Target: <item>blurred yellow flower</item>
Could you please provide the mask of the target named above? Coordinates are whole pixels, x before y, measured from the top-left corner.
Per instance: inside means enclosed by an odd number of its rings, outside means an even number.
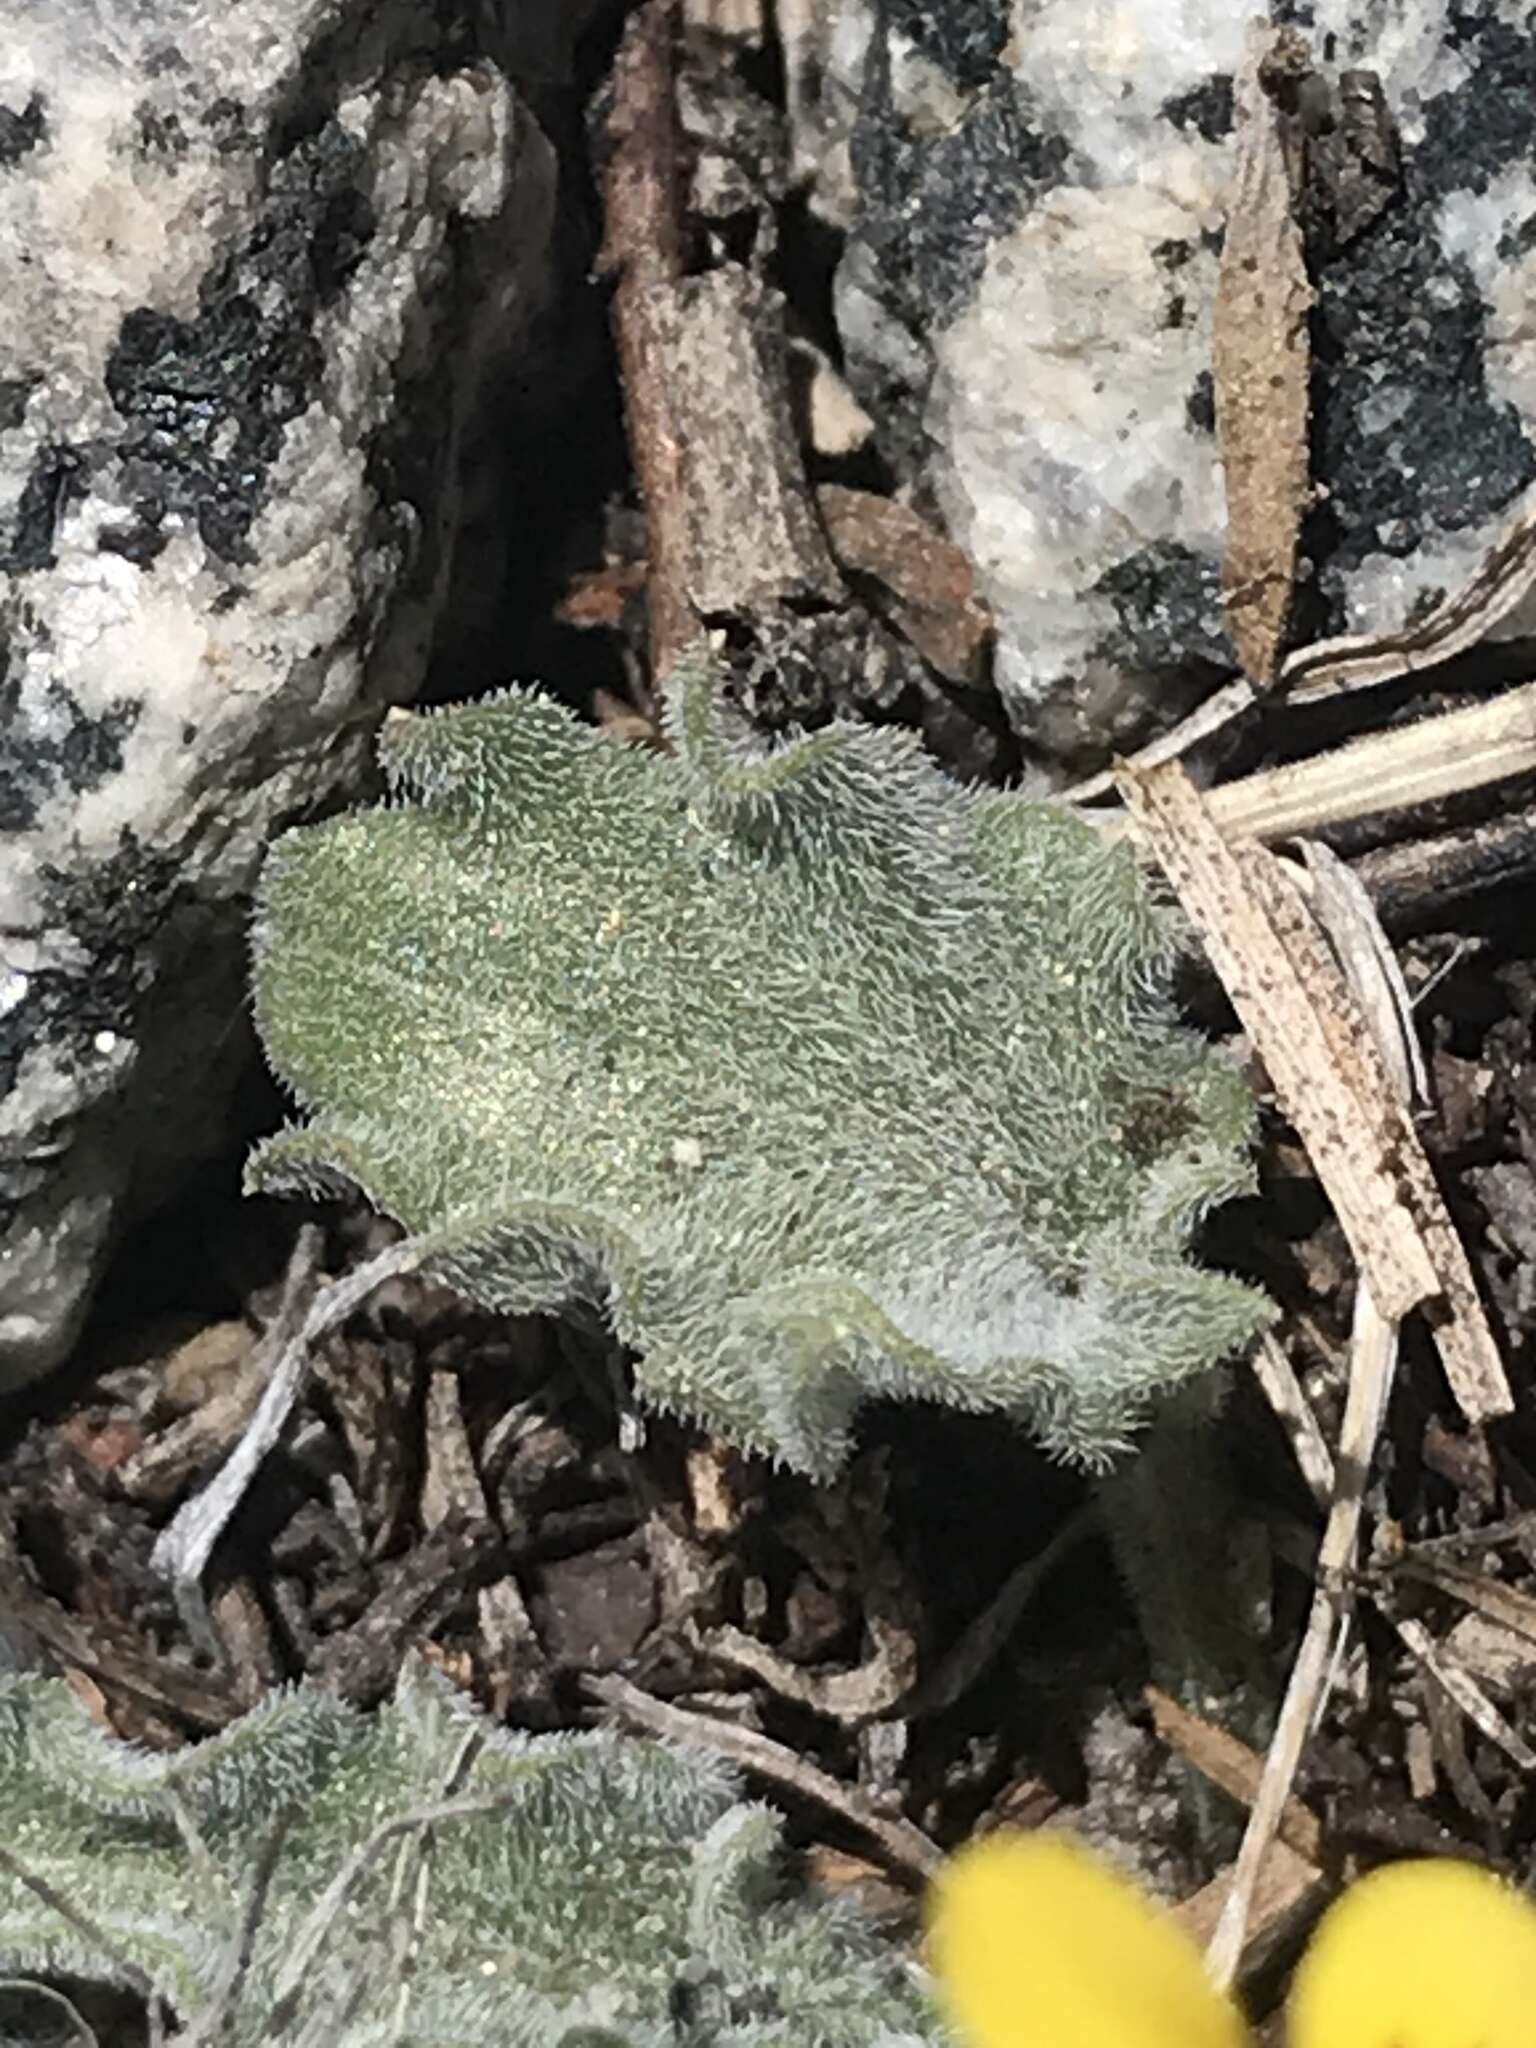
[[[1288,2007],[1289,2048],[1536,2048],[1536,1907],[1499,1878],[1473,1865],[1452,1861],[1414,1861],[1381,1867],[1344,1893],[1326,1913],[1297,1971]]]
[[[966,2048],[1239,2048],[1245,2038],[1238,2015],[1207,1980],[1199,1951],[1169,1914],[1065,1834],[995,1834],[964,1849],[943,1868],[930,1894],[929,1952],[945,2009]]]
[[[942,1871],[929,1897],[929,1952],[944,2009],[965,2048],[1241,2048],[1249,2040],[1235,2007],[1209,1984],[1198,1950],[1172,1916],[1068,1836],[996,1834],[961,1851]],[[1361,1880],[1326,1913],[1296,1974],[1288,2011],[1288,2048],[1536,2048],[1536,1908],[1493,1875],[1465,1863],[1430,1861],[1390,1865]]]

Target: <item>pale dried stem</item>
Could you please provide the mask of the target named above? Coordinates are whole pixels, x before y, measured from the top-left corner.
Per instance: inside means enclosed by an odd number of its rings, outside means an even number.
[[[1207,1966],[1218,1987],[1227,1988],[1238,1970],[1260,1873],[1290,1797],[1302,1751],[1324,1703],[1330,1670],[1337,1659],[1354,1599],[1347,1578],[1355,1558],[1369,1468],[1397,1356],[1397,1326],[1381,1315],[1363,1282],[1357,1290],[1348,1392],[1338,1448],[1337,1485],[1318,1554],[1316,1586],[1305,1631],[1291,1674],[1220,1918],[1207,1955]]]

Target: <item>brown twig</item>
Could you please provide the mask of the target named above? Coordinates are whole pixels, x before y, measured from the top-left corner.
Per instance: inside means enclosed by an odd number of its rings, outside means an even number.
[[[13,1620],[64,1664],[99,1677],[114,1694],[124,1694],[154,1712],[204,1730],[220,1730],[240,1709],[229,1686],[155,1653],[149,1641],[100,1615],[87,1623],[34,1583],[22,1555],[12,1512],[0,1510],[0,1596],[9,1626]]]
[[[282,1350],[304,1318],[320,1280],[325,1238],[317,1227],[307,1224],[299,1229],[283,1280],[281,1298],[272,1319],[230,1383],[198,1403],[191,1412],[152,1439],[119,1468],[118,1483],[135,1501],[156,1503],[174,1498],[187,1481],[227,1454],[240,1437],[258,1401],[274,1355]]]
[[[1153,1684],[1143,1689],[1158,1736],[1201,1775],[1241,1805],[1251,1808],[1260,1794],[1265,1760],[1237,1736],[1192,1712]],[[1322,1830],[1314,1815],[1296,1796],[1289,1796],[1281,1807],[1275,1837],[1316,1866],[1322,1862]]]
[[[1453,905],[1471,901],[1495,889],[1536,881],[1536,823],[1523,805],[1516,813],[1420,840],[1403,841],[1366,851],[1351,863],[1375,903],[1383,925],[1394,932],[1438,923]]]
[[[501,1533],[489,1519],[455,1511],[427,1531],[413,1548],[381,1569],[379,1591],[359,1619],[326,1638],[308,1663],[311,1677],[351,1704],[371,1704],[389,1691],[405,1648],[430,1637],[463,1598],[466,1590],[492,1566],[501,1548]]]
[[[784,1745],[753,1730],[658,1700],[618,1675],[588,1678],[583,1685],[589,1696],[644,1731],[711,1752],[838,1815],[878,1844],[896,1875],[926,1882],[942,1859],[938,1847],[908,1819],[881,1814],[858,1788],[844,1785]]]
[[[726,1625],[705,1632],[703,1643],[708,1655],[766,1683],[779,1696],[852,1726],[885,1716],[911,1688],[915,1655],[911,1635],[872,1613],[866,1622],[875,1645],[868,1659],[853,1669],[826,1673],[807,1669],[737,1627]]]
[[[661,676],[700,629],[686,590],[690,543],[683,451],[673,407],[662,326],[664,310],[682,273],[681,203],[673,71],[676,12],[674,0],[645,0],[626,23],[616,58],[606,133],[608,153],[603,182],[605,229],[601,268],[615,277],[611,316],[622,380],[631,456],[644,501],[647,531],[649,634],[652,675]]]
[[[1509,1412],[1514,1400],[1463,1248],[1392,1074],[1334,953],[1274,857],[1252,842],[1228,845],[1204,799],[1177,763],[1144,772],[1122,765],[1117,780],[1137,831],[1163,866],[1271,1077],[1277,1100],[1302,1137],[1360,1266],[1363,1286],[1389,1323],[1430,1302],[1433,1334],[1452,1392],[1473,1425]]]

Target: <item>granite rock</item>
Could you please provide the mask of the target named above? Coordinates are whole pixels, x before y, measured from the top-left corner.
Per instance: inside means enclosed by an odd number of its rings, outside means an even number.
[[[495,380],[526,369],[555,285],[555,156],[518,89],[520,60],[544,83],[581,8],[445,10],[401,0],[366,6],[334,0],[162,0],[153,8],[24,0],[0,50],[0,1389],[24,1385],[64,1355],[120,1231],[221,1137],[230,1082],[250,1048],[242,1027],[245,916],[259,855],[279,824],[353,793],[365,771],[371,714],[419,688],[453,566],[468,441]]]
[[[799,26],[793,74],[817,81],[800,99],[796,160],[817,165],[816,205],[849,234],[836,294],[851,378],[903,480],[938,500],[998,619],[997,677],[1024,737],[1067,759],[1131,743],[1235,667],[1220,615],[1218,566],[1225,514],[1209,377],[1211,311],[1232,155],[1233,84],[1250,11],[1218,0],[975,0],[824,0]],[[1294,628],[1298,638],[1395,626],[1464,576],[1536,473],[1536,23],[1512,0],[1277,0],[1273,17],[1300,27],[1324,79],[1372,69],[1396,124],[1400,175],[1383,183],[1376,203],[1308,235],[1314,286],[1313,476],[1322,493],[1302,539],[1307,559]]]

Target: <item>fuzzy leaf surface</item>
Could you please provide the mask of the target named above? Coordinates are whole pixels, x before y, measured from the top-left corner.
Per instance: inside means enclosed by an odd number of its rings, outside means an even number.
[[[0,1869],[0,1973],[126,1981],[125,1962],[148,1976],[183,2024],[208,2011],[230,1969],[259,1856],[282,1827],[247,1972],[219,2039],[256,2048],[327,2042],[343,2048],[789,2048],[934,2048],[945,2039],[915,1973],[850,1912],[781,1882],[778,1823],[766,1809],[741,1802],[731,1773],[691,1752],[605,1733],[517,1736],[482,1720],[443,1679],[413,1663],[391,1704],[364,1717],[308,1686],[277,1694],[214,1738],[171,1756],[136,1751],[102,1733],[62,1680],[0,1678],[0,1828],[10,1852],[94,1925],[94,1941],[10,1873]],[[493,1801],[492,1809],[400,1831],[358,1873],[333,1912],[322,1910],[331,1887],[381,1824],[442,1803],[452,1797]]]
[[[1132,861],[1054,805],[954,785],[905,733],[839,724],[766,750],[726,734],[707,663],[687,659],[668,687],[669,756],[621,748],[526,690],[460,709],[390,719],[381,743],[394,801],[286,835],[267,862],[255,943],[255,1013],[272,1062],[310,1116],[254,1155],[253,1186],[321,1193],[352,1187],[434,1245],[433,1269],[479,1302],[513,1311],[586,1308],[635,1349],[641,1397],[818,1476],[838,1467],[860,1401],[891,1396],[1015,1414],[1052,1450],[1093,1464],[1123,1448],[1152,1400],[1250,1338],[1265,1313],[1253,1292],[1188,1260],[1192,1220],[1247,1182],[1248,1094],[1239,1076],[1178,1021],[1166,996],[1169,934]]]

